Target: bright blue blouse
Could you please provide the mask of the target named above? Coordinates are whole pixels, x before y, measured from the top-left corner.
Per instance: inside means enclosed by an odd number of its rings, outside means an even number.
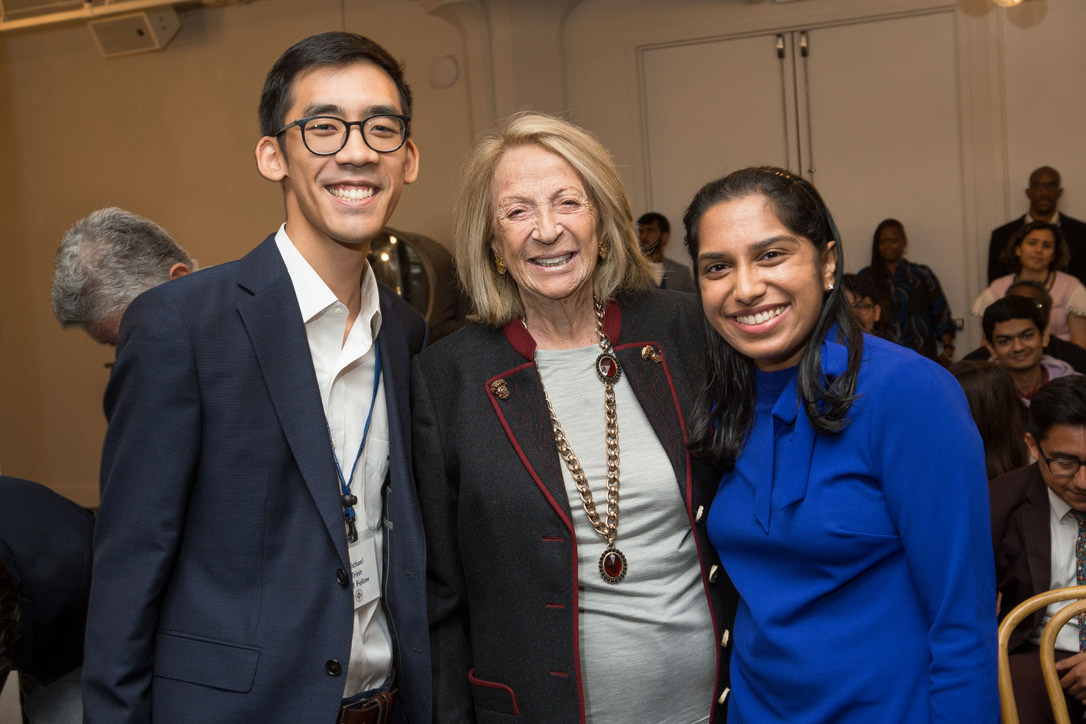
[[[753,431],[735,468],[723,476],[708,518],[709,534],[742,598],[735,622],[729,724],[801,723],[998,722],[995,585],[983,447],[963,393],[952,376],[932,361],[891,343],[865,335],[862,365],[848,427],[837,435],[816,434],[798,400],[794,369],[759,375]],[[823,371],[830,376],[842,373],[847,365],[845,346],[823,343]]]

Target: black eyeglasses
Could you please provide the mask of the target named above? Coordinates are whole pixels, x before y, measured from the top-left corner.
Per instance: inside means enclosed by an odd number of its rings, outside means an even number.
[[[300,128],[304,145],[312,154],[324,156],[334,155],[344,148],[348,140],[351,126],[358,126],[365,144],[371,149],[379,153],[391,153],[400,149],[406,141],[410,116],[385,114],[371,116],[360,121],[351,122],[332,116],[316,116],[299,119],[283,127],[276,135],[282,134],[295,126]]]
[[[1077,458],[1063,457],[1053,460],[1051,460],[1046,456],[1038,441],[1037,447],[1040,454],[1053,475],[1059,477],[1073,477],[1086,462]]]

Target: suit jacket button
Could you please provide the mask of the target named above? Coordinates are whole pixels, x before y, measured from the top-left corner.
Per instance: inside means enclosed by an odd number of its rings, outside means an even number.
[[[341,663],[334,659],[329,659],[325,665],[327,674],[331,676],[338,676],[342,671]]]
[[[336,576],[337,580],[340,585],[345,586],[349,583],[349,578],[346,571],[341,568],[336,571]]]
[[[701,523],[704,515],[704,506],[699,505],[696,512],[695,517],[695,523]]]
[[[720,566],[715,564],[711,566],[708,578],[710,583],[716,583],[717,579],[718,579]]]

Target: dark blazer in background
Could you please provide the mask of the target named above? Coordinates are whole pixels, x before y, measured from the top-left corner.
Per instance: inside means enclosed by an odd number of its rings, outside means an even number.
[[[415,467],[428,541],[428,589],[435,682],[435,717],[442,722],[507,721],[576,723],[583,720],[583,694],[580,687],[577,551],[572,518],[584,511],[571,511],[541,381],[533,363],[535,343],[518,320],[502,331],[474,324],[433,345],[412,364],[412,397]],[[719,481],[719,472],[692,460],[686,450],[686,416],[703,379],[703,315],[695,296],[660,290],[610,304],[603,324],[632,388],[671,461],[696,540],[715,630],[718,654],[716,697],[728,684],[730,632],[738,599],[706,534],[705,520]],[[503,379],[509,394],[503,400],[490,385]],[[713,722],[723,721],[725,706],[712,703]],[[646,675],[668,677],[675,672],[657,671],[646,661]]]
[[[1051,585],[1051,564],[1050,507],[1045,483],[1035,463],[997,478],[990,482],[992,538],[995,557],[997,590],[1002,594],[999,615],[1000,621],[1017,605],[1034,595],[1049,590]],[[1020,624],[1009,641],[1008,650],[1012,651],[1026,641],[1044,619],[1044,608]]]
[[[1078,278],[1086,285],[1086,223],[1068,216],[1061,212],[1059,216],[1059,225],[1068,243],[1071,257],[1068,267],[1064,271]],[[995,279],[1014,272],[999,260],[1000,255],[1015,232],[1025,224],[1025,216],[1022,216],[992,231],[990,243],[988,266],[988,284],[992,283]]]
[[[73,670],[82,663],[84,630],[90,586],[94,519],[90,512],[39,484],[7,476],[0,476],[0,560],[13,578],[18,595],[20,630],[13,650],[7,653],[15,669],[46,684]]]
[[[110,422],[102,459],[102,486],[83,680],[85,713],[89,722],[333,722],[341,702],[352,639],[353,609],[343,512],[328,429],[297,297],[273,235],[241,260],[204,270],[153,289],[135,300],[123,318],[116,364],[106,392],[105,409]],[[424,346],[426,330],[421,316],[384,286],[379,287],[382,324],[378,337],[389,424],[391,485],[386,489],[383,592],[401,701],[395,713],[413,723],[429,721],[431,709],[430,661],[425,609],[425,546],[410,465],[409,358]]]
[[[664,275],[659,288],[685,292],[696,292],[694,281],[690,269],[687,265],[665,257],[663,261],[664,269]]]

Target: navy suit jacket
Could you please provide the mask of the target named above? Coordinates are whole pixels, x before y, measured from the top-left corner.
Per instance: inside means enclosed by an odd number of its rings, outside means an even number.
[[[0,475],[0,564],[7,568],[18,593],[19,633],[13,649],[0,655],[10,659],[16,670],[47,683],[68,673],[82,662],[84,627],[91,576],[91,545],[95,519],[90,512],[38,483]]]
[[[101,469],[102,496],[95,538],[95,576],[92,582],[83,682],[85,717],[90,722],[334,721],[342,696],[353,627],[348,550],[333,454],[298,301],[273,235],[241,260],[207,269],[151,290],[134,301],[123,318],[117,361],[104,398],[108,427]],[[386,488],[383,599],[393,640],[401,712],[411,722],[429,722],[431,707],[430,660],[425,605],[425,546],[412,476],[408,400],[410,356],[426,345],[424,319],[388,289],[380,287],[380,351],[389,422],[390,485]]]
[[[992,536],[995,558],[997,590],[1002,594],[999,615],[1000,622],[1016,606],[1034,595],[1051,590],[1051,556],[1050,505],[1046,485],[1035,463],[1029,466],[1006,474],[990,481],[990,493]],[[1009,640],[1008,650],[1013,651],[1027,640],[1043,621],[1045,609],[1041,608],[1017,627]]]

